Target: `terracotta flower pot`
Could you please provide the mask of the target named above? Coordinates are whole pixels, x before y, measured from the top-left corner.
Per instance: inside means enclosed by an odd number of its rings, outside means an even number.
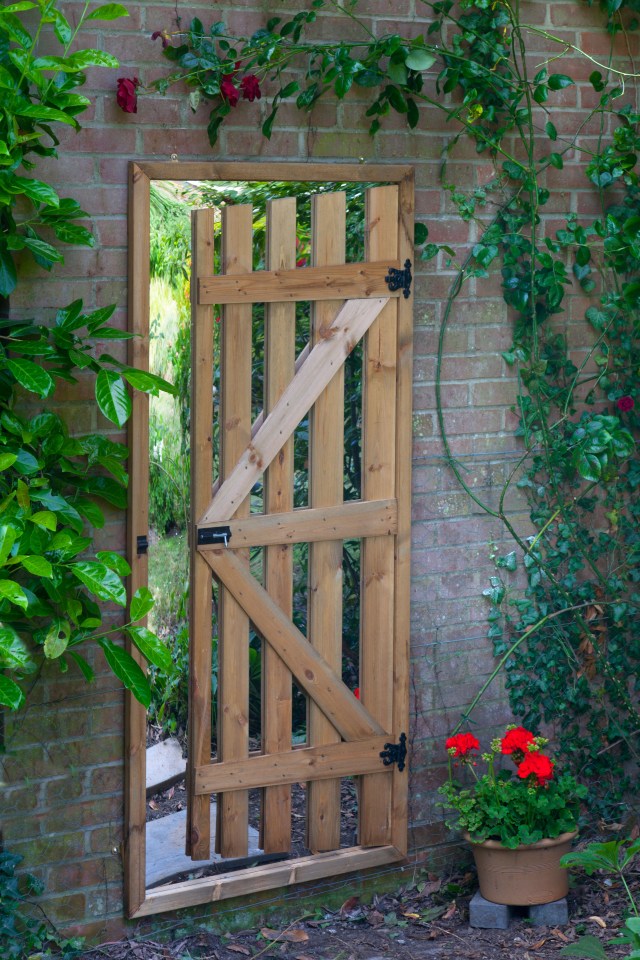
[[[544,839],[534,844],[520,846],[514,849],[505,848],[500,842],[492,840],[471,844],[477,868],[481,895],[488,901],[509,905],[525,906],[552,902],[564,898],[568,892],[568,870],[559,865],[560,858],[570,851],[572,841],[578,832],[569,832],[552,839]],[[471,840],[467,833],[464,838]]]

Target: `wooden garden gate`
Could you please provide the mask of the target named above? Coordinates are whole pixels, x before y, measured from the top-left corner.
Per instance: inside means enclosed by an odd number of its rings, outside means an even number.
[[[262,789],[261,847],[266,854],[289,855],[291,844],[291,783],[307,784],[307,857],[276,861],[151,891],[134,915],[216,900],[403,860],[407,846],[407,777],[410,495],[412,291],[411,287],[412,181],[408,168],[388,168],[403,171],[403,181],[366,190],[365,263],[345,263],[346,194],[318,193],[312,203],[311,266],[296,266],[296,199],[271,200],[267,210],[265,270],[252,270],[252,209],[247,204],[195,211],[192,216],[191,553],[190,592],[190,703],[187,852],[195,861],[209,858],[212,844],[225,859],[248,856],[248,790]],[[361,544],[359,699],[342,681],[342,542],[358,538]],[[343,502],[344,426],[344,360],[362,340],[361,499]],[[251,626],[262,639],[262,720],[260,752],[249,751],[249,640]],[[264,394],[262,410],[252,423],[252,306],[264,302]],[[309,543],[307,636],[293,622],[293,545]],[[358,846],[340,849],[340,777],[358,776]],[[293,508],[293,431],[308,416],[308,506]],[[217,757],[211,758],[212,577],[218,584]],[[308,697],[306,744],[292,747],[293,680]],[[296,355],[296,304],[299,300],[311,303],[308,344]],[[220,367],[218,448],[214,453],[214,368]],[[214,275],[214,226],[222,216],[220,272]],[[250,512],[250,491],[263,481],[263,513]],[[210,838],[210,797],[217,794],[217,837]],[[250,547],[262,549],[259,577],[250,565]],[[219,315],[219,357],[214,357],[214,304]]]

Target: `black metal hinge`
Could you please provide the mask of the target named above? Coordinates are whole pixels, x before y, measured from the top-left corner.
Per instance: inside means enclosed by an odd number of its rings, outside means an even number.
[[[406,735],[403,731],[400,735],[398,743],[385,743],[385,749],[379,754],[385,767],[397,762],[399,772],[405,770],[405,761],[407,754]]]
[[[147,554],[149,545],[148,538],[145,534],[141,536],[137,536],[136,540],[137,546],[137,555]]]
[[[208,527],[198,529],[197,540],[198,545],[206,545],[218,543],[223,543],[226,547],[231,537],[231,530],[228,525],[217,527]]]
[[[410,294],[412,279],[411,267],[412,265],[410,259],[406,259],[404,265],[404,269],[390,267],[388,273],[384,278],[391,292],[402,289],[404,298],[409,298]]]

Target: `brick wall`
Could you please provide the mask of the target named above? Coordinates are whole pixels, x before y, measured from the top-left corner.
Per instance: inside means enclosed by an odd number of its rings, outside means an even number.
[[[233,29],[251,30],[275,13],[291,14],[301,7],[298,1],[278,4],[249,0],[214,5],[132,1],[129,19],[94,26],[80,42],[112,51],[122,61],[119,71],[91,70],[87,92],[94,102],[81,132],[63,131],[59,161],[45,160],[38,170],[64,194],[77,198],[88,212],[98,241],[95,250],[71,250],[51,275],[29,267],[32,283],[20,285],[12,305],[17,312],[49,311],[82,296],[88,308],[118,303],[114,321],[126,327],[126,250],[127,166],[130,159],[237,159],[408,162],[416,166],[417,218],[429,224],[431,241],[448,243],[462,257],[476,238],[475,228],[460,221],[439,182],[442,149],[449,135],[437,110],[424,109],[418,129],[410,134],[390,117],[375,141],[367,136],[363,94],[355,94],[342,103],[322,102],[309,117],[284,107],[270,143],[258,135],[256,115],[266,104],[239,105],[213,153],[206,139],[207,106],[192,114],[182,89],[140,99],[138,114],[124,115],[115,104],[115,77],[138,75],[144,83],[166,71],[151,31],[175,27],[175,16],[225,19]],[[485,628],[486,602],[481,595],[493,570],[491,542],[500,550],[503,531],[461,489],[444,462],[435,411],[434,378],[439,329],[453,272],[445,257],[418,266],[415,309],[412,637],[413,744],[411,817],[416,847],[442,844],[446,837],[432,795],[442,776],[442,738],[494,666]],[[122,915],[122,870],[119,853],[122,830],[123,698],[118,684],[95,655],[96,683],[92,689],[51,667],[40,678],[22,715],[5,717],[6,756],[2,802],[4,840],[47,885],[46,908],[54,920],[102,934],[109,928],[117,929]],[[499,352],[510,344],[510,329],[497,283],[477,282],[464,291],[452,312],[445,340],[443,391],[450,445],[477,494],[492,505],[519,451],[512,432],[514,384]],[[608,42],[600,25],[600,13],[581,3],[530,1],[522,4],[523,18],[602,57]],[[372,32],[424,33],[429,22],[420,0],[360,0]],[[56,407],[68,416],[74,431],[101,430],[123,439],[92,405],[91,384],[83,383],[71,392],[59,391]],[[557,213],[585,209],[590,201],[575,156],[562,172],[553,171]],[[447,178],[464,188],[484,185],[493,173],[488,160],[463,144],[448,163]],[[586,80],[566,92],[553,119],[559,130],[572,127],[576,109],[593,95],[586,82],[592,66],[576,59],[571,67]],[[495,683],[475,713],[480,730],[501,724],[508,715],[499,681]],[[99,547],[124,550],[125,519],[113,511],[98,538]],[[352,29],[348,21],[322,14],[318,29],[327,38]],[[543,37],[532,41],[532,56],[537,62],[558,48]]]

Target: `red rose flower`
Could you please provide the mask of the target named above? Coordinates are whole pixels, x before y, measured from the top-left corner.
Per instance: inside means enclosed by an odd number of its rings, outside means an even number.
[[[356,687],[353,692],[355,697],[358,699],[360,699],[360,688],[358,687]]]
[[[628,395],[626,395],[621,397],[617,400],[616,404],[619,410],[623,412],[628,412],[634,408],[634,398]]]
[[[117,94],[116,98],[118,106],[125,112],[130,113],[137,113],[137,96],[136,89],[140,83],[137,77],[131,78],[119,78],[117,81]]]
[[[248,74],[241,79],[240,86],[242,92],[243,98],[252,102],[257,99],[261,99],[261,92],[258,79],[254,74]]]
[[[223,75],[220,85],[220,92],[223,99],[227,101],[231,107],[235,107],[238,102],[240,94],[233,82],[232,74]]]
[[[543,754],[534,751],[528,753],[518,768],[518,776],[523,779],[535,776],[538,785],[543,786],[553,778],[553,774],[554,762]]]
[[[472,733],[459,733],[447,739],[445,745],[448,752],[455,751],[451,755],[455,757],[465,757],[473,750],[478,750],[480,745],[477,738]]]
[[[506,735],[501,741],[501,752],[505,755],[510,755],[516,752],[527,753],[529,745],[533,743],[535,739],[533,733],[520,726],[507,731]]]

